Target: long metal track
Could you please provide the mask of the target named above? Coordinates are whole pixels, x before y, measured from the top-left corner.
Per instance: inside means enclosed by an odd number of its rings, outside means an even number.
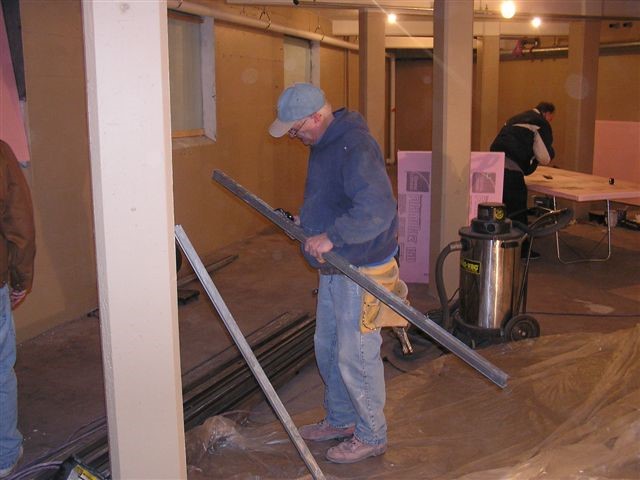
[[[407,320],[482,374],[501,388],[506,387],[508,375],[489,362],[465,344],[450,334],[427,317],[369,278],[343,258],[331,250],[323,255],[324,259]],[[274,210],[272,207],[219,170],[214,170],[212,178],[222,185],[235,195],[285,231],[289,235],[302,243],[306,242],[306,236],[301,228]]]
[[[246,401],[249,396],[259,391],[259,387],[244,361],[236,353],[232,360],[216,369],[215,374],[205,378],[200,378],[194,386],[187,385],[183,394],[184,404],[185,430],[189,430],[214,414],[229,410],[240,403]],[[282,334],[257,344],[251,342],[252,348],[270,380],[275,385],[290,377],[291,373],[313,358],[313,340],[315,320],[307,316],[294,324],[290,323]]]
[[[273,387],[225,303],[181,225],[177,225],[174,230],[176,239],[197,275],[209,298],[218,312],[229,333],[238,347],[267,398],[313,478],[317,480],[324,480],[325,476],[311,453]]]
[[[185,432],[189,430],[211,416],[223,413],[239,406],[258,395],[259,386],[235,346],[232,345],[188,371],[182,376]],[[286,312],[246,337],[272,383],[276,386],[282,385],[295,375],[297,371],[313,359],[313,338],[316,319],[308,314]],[[39,464],[63,460],[74,454],[103,475],[109,475],[110,469],[106,417],[100,417],[78,432],[63,446],[42,456],[19,470]],[[51,479],[53,474],[44,472],[34,478],[40,480]]]

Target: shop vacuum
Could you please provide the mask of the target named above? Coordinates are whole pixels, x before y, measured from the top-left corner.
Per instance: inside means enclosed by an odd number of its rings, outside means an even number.
[[[574,215],[570,209],[553,210],[537,208],[538,218],[529,226],[507,219],[504,205],[499,203],[483,203],[478,206],[477,217],[472,220],[470,225],[459,230],[460,240],[447,245],[438,256],[436,267],[436,281],[441,310],[434,318],[440,325],[473,348],[499,342],[513,341],[536,337],[540,334],[539,324],[533,316],[526,314],[526,296],[529,261],[533,239],[552,234],[565,227]],[[446,292],[443,279],[443,267],[446,257],[453,251],[460,251],[460,274],[458,300],[450,300]],[[529,238],[527,251],[522,255],[523,243]]]

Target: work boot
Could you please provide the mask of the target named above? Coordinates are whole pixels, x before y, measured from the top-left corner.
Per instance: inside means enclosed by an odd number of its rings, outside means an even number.
[[[327,460],[336,463],[345,464],[358,462],[367,458],[381,455],[385,453],[387,447],[386,443],[377,445],[373,445],[362,442],[354,436],[329,449],[326,453]]]
[[[341,428],[332,426],[325,419],[320,422],[315,424],[306,425],[299,428],[299,433],[303,439],[311,441],[325,441],[335,439],[347,438],[353,435],[356,426],[352,426]]]

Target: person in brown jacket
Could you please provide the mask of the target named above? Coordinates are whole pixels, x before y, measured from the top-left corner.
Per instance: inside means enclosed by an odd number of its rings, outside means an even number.
[[[14,470],[22,454],[22,436],[17,427],[17,382],[14,370],[16,354],[15,328],[11,311],[22,302],[32,287],[35,250],[35,235],[32,204],[28,186],[10,146],[0,139],[0,479],[9,476]]]

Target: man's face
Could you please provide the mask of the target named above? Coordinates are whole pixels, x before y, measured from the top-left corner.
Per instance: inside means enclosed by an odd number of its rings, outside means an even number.
[[[315,124],[313,116],[309,116],[296,122],[293,126],[288,132],[289,138],[296,138],[300,140],[304,145],[309,146],[313,144],[316,140],[316,134],[314,130]]]
[[[550,112],[544,112],[543,117],[550,123],[551,123],[554,117],[554,113]]]

